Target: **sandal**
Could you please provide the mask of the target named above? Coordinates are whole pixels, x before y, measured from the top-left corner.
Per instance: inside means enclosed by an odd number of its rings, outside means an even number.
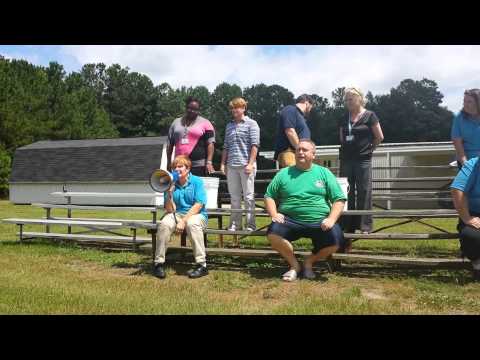
[[[282,280],[288,282],[292,282],[296,280],[297,280],[298,274],[297,276],[297,271],[293,269],[290,269],[290,270],[283,274],[282,276]]]

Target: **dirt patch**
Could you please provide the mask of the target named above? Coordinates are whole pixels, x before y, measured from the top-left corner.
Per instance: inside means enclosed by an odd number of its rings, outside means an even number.
[[[373,290],[361,289],[361,295],[369,299],[376,300],[388,300],[388,299],[381,291],[377,290]]]

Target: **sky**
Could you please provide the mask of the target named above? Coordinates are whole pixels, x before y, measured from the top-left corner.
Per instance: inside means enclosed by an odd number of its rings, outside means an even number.
[[[205,85],[211,92],[221,82],[235,83],[243,88],[261,83],[268,85],[276,84],[286,87],[296,96],[306,93],[313,93],[331,100],[331,92],[338,87],[358,86],[365,92],[370,91],[375,95],[385,94],[407,77],[418,81],[424,78],[436,81],[444,98],[442,104],[455,112],[461,109],[464,89],[480,87],[480,62],[474,60],[480,59],[480,45],[474,45],[336,45],[273,45],[269,46],[253,45],[106,45],[12,45],[0,46],[0,55],[7,58],[24,59],[34,64],[47,66],[50,61],[55,61],[63,65],[67,73],[80,70],[83,64],[102,62],[108,66],[116,63],[148,76],[157,85],[167,81],[172,87]]]

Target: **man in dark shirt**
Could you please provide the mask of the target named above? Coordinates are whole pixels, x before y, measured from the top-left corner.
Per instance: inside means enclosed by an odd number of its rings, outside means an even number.
[[[297,98],[295,105],[288,105],[281,110],[278,123],[277,130],[274,159],[278,161],[280,168],[295,165],[295,150],[299,142],[299,139],[310,139],[311,135],[310,130],[307,125],[305,117],[309,114],[313,107],[314,101],[312,97],[306,94],[303,94]]]

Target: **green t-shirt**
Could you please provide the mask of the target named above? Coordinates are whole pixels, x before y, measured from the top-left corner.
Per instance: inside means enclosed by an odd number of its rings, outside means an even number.
[[[291,166],[280,170],[269,185],[264,196],[276,200],[279,205],[278,211],[283,214],[295,220],[307,223],[318,223],[330,214],[331,204],[339,200],[347,200],[341,188],[332,172],[328,169],[313,163],[311,168],[305,171],[299,169],[295,166]]]

